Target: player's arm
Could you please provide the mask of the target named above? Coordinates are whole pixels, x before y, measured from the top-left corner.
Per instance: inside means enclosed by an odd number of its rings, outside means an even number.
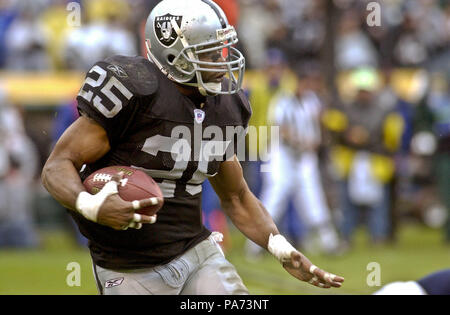
[[[53,197],[66,207],[78,212],[87,219],[97,223],[109,226],[115,229],[124,229],[128,227],[140,228],[142,223],[155,222],[155,217],[144,216],[134,213],[134,211],[162,201],[154,198],[133,202],[126,202],[119,197],[117,187],[122,175],[113,176],[112,181],[105,184],[101,191],[94,195],[86,192],[79,176],[79,171],[83,164],[90,164],[102,158],[121,138],[133,116],[137,107],[134,96],[148,96],[155,92],[157,88],[156,79],[145,71],[144,58],[135,58],[119,56],[115,56],[95,64],[88,72],[83,85],[77,97],[78,109],[83,115],[68,128],[56,144],[42,172],[42,180],[44,185]],[[137,80],[132,71],[127,71],[129,65],[143,68],[143,76]],[[141,86],[139,82],[147,82]]]
[[[107,153],[110,149],[109,141],[103,128],[89,118],[82,116],[73,123],[64,133],[59,139],[45,164],[42,173],[42,181],[45,187],[54,198],[64,206],[72,210],[76,210],[76,200],[79,193],[85,190],[85,189],[80,179],[79,172],[83,164],[95,162]]]
[[[223,211],[228,215],[235,225],[244,235],[262,247],[267,249],[267,241],[270,234],[274,235],[279,234],[279,232],[271,217],[260,201],[254,195],[248,187],[243,175],[241,166],[235,155],[232,160],[226,161],[221,164],[218,174],[209,180],[212,186],[219,197]]]
[[[44,186],[54,198],[67,208],[80,213],[89,220],[117,229],[123,229],[129,227],[139,228],[141,223],[153,223],[155,218],[142,215],[135,216],[136,206],[120,198],[117,193],[117,185],[121,179],[119,174],[96,195],[91,195],[86,192],[79,175],[79,171],[83,164],[95,162],[106,154],[111,149],[105,130],[93,120],[83,116],[78,119],[68,128],[57,142],[42,171],[42,181]],[[140,201],[140,207],[146,207],[157,202],[149,199]]]
[[[312,264],[309,259],[290,245],[283,236],[280,235],[276,226],[271,217],[260,201],[258,200],[250,190],[244,178],[241,166],[236,156],[233,159],[223,162],[217,175],[209,180],[218,195],[224,212],[229,216],[235,226],[245,235],[250,239],[273,254],[282,263],[284,268],[293,276],[303,281],[306,281],[316,286],[325,288],[334,287],[340,287],[344,280],[343,278],[324,271]]]

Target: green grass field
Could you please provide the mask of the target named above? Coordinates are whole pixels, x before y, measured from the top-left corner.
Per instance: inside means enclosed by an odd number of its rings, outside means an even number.
[[[244,257],[242,248],[245,238],[238,232],[232,232],[232,249],[227,253],[227,257],[236,267],[251,293],[272,295],[287,294],[370,294],[379,288],[367,286],[366,279],[370,272],[366,268],[371,261],[381,264],[381,285],[394,281],[417,279],[436,270],[450,267],[450,248],[442,244],[441,232],[420,226],[401,226],[397,244],[381,247],[368,247],[365,231],[358,231],[355,248],[347,254],[340,257],[332,257],[305,253],[315,264],[331,272],[344,276],[346,280],[343,288],[325,290],[316,288],[292,278],[275,259],[268,255],[258,262],[249,262]],[[63,232],[42,232],[43,246],[40,250],[0,250],[0,294],[84,294],[97,294],[88,250],[75,248],[69,235]],[[78,262],[81,267],[81,286],[67,286],[66,279],[71,272],[65,269],[70,262]]]

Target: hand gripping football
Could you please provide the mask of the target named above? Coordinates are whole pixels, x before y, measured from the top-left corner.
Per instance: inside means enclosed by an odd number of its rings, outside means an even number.
[[[120,184],[118,186],[119,195],[123,200],[133,202],[131,201],[145,199],[153,197],[158,197],[163,198],[162,192],[156,182],[148,175],[144,172],[127,166],[111,166],[96,171],[91,174],[85,179],[83,183],[87,191],[92,194],[96,194],[102,189],[105,184],[111,180],[113,175],[123,172],[123,177]],[[162,207],[162,203],[156,205],[137,210],[136,213],[153,216]]]

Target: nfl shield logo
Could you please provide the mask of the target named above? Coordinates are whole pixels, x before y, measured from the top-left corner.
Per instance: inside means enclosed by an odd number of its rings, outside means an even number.
[[[205,112],[202,110],[198,109],[194,109],[194,114],[195,122],[199,124],[201,124],[203,121],[205,117]]]

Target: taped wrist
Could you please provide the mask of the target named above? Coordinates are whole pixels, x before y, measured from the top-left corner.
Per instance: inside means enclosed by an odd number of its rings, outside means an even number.
[[[100,208],[108,196],[118,193],[117,186],[117,182],[111,181],[104,185],[104,186],[97,194],[93,195],[85,191],[79,193],[76,202],[76,210],[80,213],[87,219],[94,222],[97,222],[97,218],[98,212]]]
[[[268,248],[269,252],[277,258],[281,263],[285,262],[290,261],[291,257],[291,253],[296,250],[285,238],[285,237],[280,234],[275,235],[271,234],[270,233],[268,244]]]

